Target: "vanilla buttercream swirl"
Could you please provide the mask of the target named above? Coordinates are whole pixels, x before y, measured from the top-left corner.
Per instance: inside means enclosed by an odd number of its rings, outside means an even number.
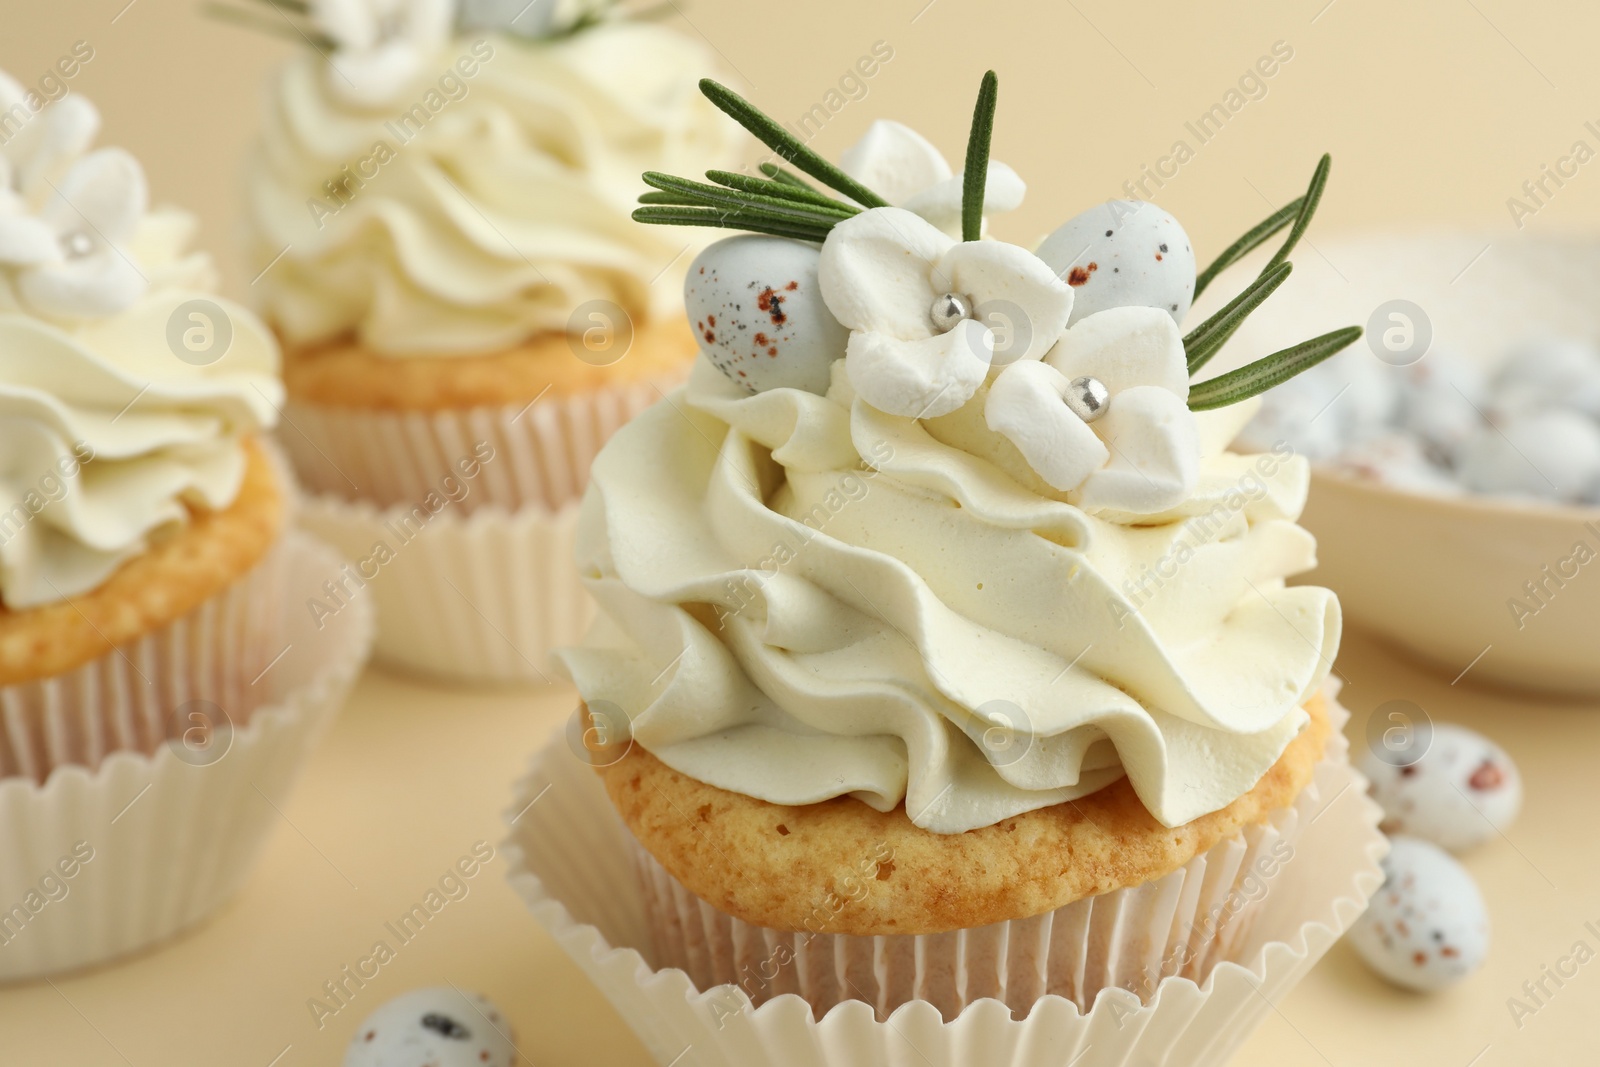
[[[268,316],[291,344],[311,344],[354,332],[370,348],[390,355],[480,353],[513,345],[540,331],[568,330],[574,310],[591,301],[609,301],[635,319],[679,312],[682,273],[707,234],[632,222],[642,170],[699,170],[732,162],[738,129],[698,93],[697,79],[714,68],[715,58],[703,44],[661,26],[616,20],[549,42],[494,35],[455,38],[419,67],[423,74],[391,105],[364,107],[331,90],[321,57],[306,55],[283,69],[270,93],[263,138],[249,188],[250,243]]]
[[[984,388],[958,412],[926,421],[887,415],[856,398],[839,361],[827,397],[780,387],[750,397],[702,360],[688,385],[622,428],[597,459],[578,534],[580,570],[604,612],[584,645],[559,654],[588,705],[629,719],[634,740],[669,765],[704,782],[775,803],[800,805],[849,794],[882,811],[902,803],[916,824],[951,834],[1089,794],[1124,776],[1160,822],[1173,827],[1227,805],[1254,785],[1308,719],[1301,705],[1320,687],[1339,645],[1340,607],[1329,591],[1283,581],[1315,565],[1315,542],[1296,522],[1309,482],[1306,462],[1286,452],[1244,457],[1223,451],[1252,405],[1200,415],[1204,457],[1196,491],[1178,508],[1131,523],[1083,512],[1041,482],[1011,445],[983,425]]]
[[[0,299],[0,599],[8,609],[20,610],[88,593],[157,538],[186,522],[192,508],[221,509],[234,503],[248,460],[241,438],[273,426],[282,397],[276,342],[263,322],[243,307],[211,294],[216,274],[206,256],[187,252],[195,220],[179,210],[161,209],[147,214],[118,253],[137,266],[149,288],[134,305],[116,314],[68,323],[52,322]]]

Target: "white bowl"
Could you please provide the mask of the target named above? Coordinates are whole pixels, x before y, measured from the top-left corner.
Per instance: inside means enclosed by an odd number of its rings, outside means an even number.
[[[1449,677],[1553,692],[1600,693],[1600,510],[1473,496],[1454,498],[1419,495],[1319,467],[1303,523],[1318,539],[1320,566],[1306,579],[1337,591],[1348,619],[1437,664]],[[1446,349],[1489,370],[1514,346],[1535,336],[1600,337],[1600,239],[1452,233],[1413,236],[1369,235],[1300,246],[1295,255],[1296,273],[1246,324],[1217,361],[1222,370],[1342,325],[1366,325],[1376,308],[1393,299],[1409,300],[1424,310],[1433,327],[1432,351]],[[1572,557],[1580,542],[1597,557],[1580,566]],[[1235,291],[1251,276],[1246,263],[1228,285]],[[1215,307],[1230,293],[1207,293],[1206,304]]]

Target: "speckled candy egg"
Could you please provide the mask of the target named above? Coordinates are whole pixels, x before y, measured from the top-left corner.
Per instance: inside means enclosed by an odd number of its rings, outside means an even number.
[[[1361,769],[1372,784],[1372,795],[1385,813],[1384,832],[1421,837],[1451,851],[1460,852],[1480,844],[1508,828],[1520,811],[1523,794],[1521,778],[1515,763],[1498,745],[1476,732],[1455,724],[1434,724],[1429,745],[1420,759],[1407,766],[1391,766],[1369,751],[1361,760]]]
[[[1435,464],[1415,437],[1396,432],[1380,434],[1350,446],[1337,458],[1337,466],[1360,477],[1407,491],[1453,496],[1461,493],[1460,487],[1445,469]]]
[[[1498,413],[1510,414],[1534,408],[1563,407],[1575,409],[1600,420],[1600,353],[1588,342],[1572,339],[1544,339],[1529,342],[1514,349],[1501,367],[1495,381],[1495,406]]]
[[[1463,448],[1460,463],[1461,478],[1468,487],[1483,493],[1523,496],[1575,502],[1589,498],[1600,481],[1600,426],[1585,416],[1568,410],[1548,408],[1523,412],[1497,427],[1486,427]]]
[[[1487,955],[1490,934],[1487,909],[1475,881],[1456,860],[1437,846],[1414,837],[1391,837],[1391,851],[1382,864],[1386,880],[1347,935],[1353,948],[1374,971],[1391,982],[1419,992],[1433,992],[1454,984],[1479,967]]]
[[[685,282],[685,303],[689,320],[696,332],[703,352],[724,375],[753,393],[787,386],[823,395],[829,389],[831,363],[844,356],[849,332],[831,314],[822,300],[818,284],[819,245],[765,235],[739,235],[710,244],[692,263]]]
[[[1188,235],[1172,215],[1148,202],[1117,199],[1087,210],[1059,227],[1043,241],[1035,253],[1074,289],[1075,299],[1068,325],[1099,311],[1122,306],[1151,306],[1166,309],[1180,325],[1191,307],[1196,277],[1196,261]]]
[[[1402,384],[1398,414],[1400,426],[1418,437],[1436,460],[1455,462],[1467,442],[1474,438],[1484,426],[1483,415],[1487,386],[1484,374],[1475,364],[1444,351],[1435,351],[1418,363],[1397,370]]]
[[[344,1061],[345,1067],[512,1067],[517,1058],[508,1021],[490,1001],[477,994],[464,994],[449,986],[411,991],[383,1005],[364,1021],[351,1040]]]

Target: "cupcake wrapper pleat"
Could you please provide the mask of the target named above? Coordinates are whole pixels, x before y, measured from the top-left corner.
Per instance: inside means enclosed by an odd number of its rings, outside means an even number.
[[[1335,732],[1310,784],[1291,807],[1155,882],[1070,904],[1045,915],[974,929],[919,936],[860,937],[771,931],[734,920],[694,897],[640,849],[615,814],[595,772],[558,740],[538,756],[513,805],[507,853],[512,882],[539,921],[607,996],[660,1063],[691,1067],[800,1067],[987,1064],[995,1067],[1220,1065],[1358,916],[1381,881],[1379,814],[1347,759],[1343,736]],[[1270,877],[1250,879],[1269,854],[1279,858]],[[1329,700],[1337,728],[1346,716]]]
[[[446,509],[423,520],[403,508],[378,509],[324,495],[302,503],[301,525],[338,548],[351,563],[342,571],[334,594],[321,597],[326,608],[341,600],[371,599],[379,617],[375,656],[385,666],[454,682],[548,682],[554,678],[548,658],[552,648],[580,640],[597,609],[580,581],[573,560],[579,505],[574,501],[554,514],[533,506],[510,513],[494,508],[463,515]]]
[[[163,941],[213,914],[245,881],[310,750],[336,712],[364,662],[372,634],[371,610],[359,603],[316,625],[299,603],[340,565],[333,552],[304,535],[291,533],[248,576],[169,626],[59,678],[0,689],[5,718],[4,776],[0,778],[0,981],[35,977],[101,963]],[[192,719],[183,708],[195,700],[205,719]]]
[[[467,483],[461,465],[491,448],[493,459],[483,463],[472,492],[458,505],[464,513],[491,506],[514,512],[527,506],[556,511],[582,496],[594,456],[617,429],[677,385],[681,374],[558,398],[545,397],[527,405],[414,412],[378,411],[327,407],[290,400],[277,435],[307,492],[367,502],[379,507],[412,506],[439,490],[445,478]]]

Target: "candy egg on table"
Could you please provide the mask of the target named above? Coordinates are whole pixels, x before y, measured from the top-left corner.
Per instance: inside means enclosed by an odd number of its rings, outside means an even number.
[[[1188,234],[1171,214],[1146,201],[1114,200],[1085,211],[1057,228],[1040,245],[1035,253],[1075,290],[1074,302],[1068,325],[1097,312],[1119,306],[1147,306],[1164,308],[1181,325],[1192,304],[1197,266]]]
[[[1347,935],[1354,950],[1374,971],[1392,983],[1420,992],[1435,992],[1454,984],[1478,968],[1487,956],[1490,934],[1486,904],[1472,876],[1452,857],[1437,846],[1417,838],[1398,836],[1391,838],[1391,851],[1382,863],[1385,881]]]
[[[1600,418],[1600,351],[1586,341],[1568,338],[1535,340],[1513,349],[1495,379],[1495,400],[1497,408],[1508,413],[1531,407],[1559,406],[1575,408],[1594,418]]]
[[[1434,463],[1416,438],[1399,432],[1387,432],[1354,444],[1339,456],[1337,466],[1374,482],[1409,491],[1458,496],[1462,490],[1448,472]]]
[[[1431,352],[1416,364],[1400,369],[1402,383],[1398,411],[1399,425],[1422,440],[1436,456],[1453,460],[1484,425],[1483,408],[1487,386],[1483,372],[1474,364],[1445,352]]]
[[[1430,743],[1420,758],[1408,765],[1394,766],[1368,751],[1361,759],[1360,768],[1370,782],[1372,795],[1385,814],[1384,832],[1419,837],[1457,853],[1488,840],[1509,827],[1521,810],[1523,791],[1519,770],[1506,752],[1485,736],[1459,725],[1442,723],[1432,726]]]
[[[1487,426],[1463,447],[1460,463],[1461,478],[1469,488],[1485,493],[1523,496],[1576,502],[1590,497],[1600,479],[1600,425],[1583,415],[1563,409],[1547,408],[1520,413],[1496,428]]]
[[[705,248],[690,266],[685,283],[686,310],[703,352],[723,374],[753,393],[786,386],[824,395],[829,385],[831,363],[844,356],[849,332],[833,317],[822,300],[817,276],[820,247],[812,243],[751,233],[720,240]]]
[[[518,1057],[505,1016],[485,997],[446,986],[415,990],[385,1003],[362,1023],[349,1044],[344,1061],[345,1067],[511,1067]]]

